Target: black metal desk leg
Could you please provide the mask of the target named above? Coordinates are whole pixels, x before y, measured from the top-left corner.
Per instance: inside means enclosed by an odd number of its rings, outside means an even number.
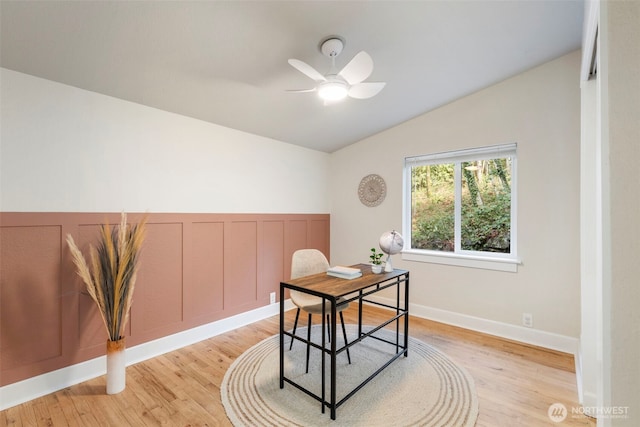
[[[362,327],[363,307],[363,303],[362,298],[363,292],[361,289],[358,294],[359,294],[358,305],[358,337],[359,339],[362,335]]]
[[[321,358],[321,376],[322,374],[321,383],[321,411],[324,415],[325,412],[326,392],[326,374],[326,356],[325,351],[326,345],[325,330],[327,326],[325,322],[326,322],[326,301],[323,297],[322,301],[323,305],[322,309],[321,340],[322,347]],[[311,327],[311,325],[308,326]]]
[[[280,324],[279,331],[280,351],[279,355],[280,375],[280,389],[284,388],[284,287],[281,283],[280,288]]]
[[[404,327],[404,343],[405,349],[404,356],[407,357],[408,355],[409,328],[409,273],[407,272],[405,276],[405,298],[404,307],[405,311],[404,322],[405,320]]]
[[[400,299],[401,283],[399,280],[396,284],[396,315],[397,317],[400,313],[401,309],[400,303]],[[396,353],[398,352],[399,348],[399,325],[400,319],[399,316],[396,320],[395,324],[396,330]],[[404,320],[406,326],[406,317]]]
[[[331,419],[334,420],[336,419],[336,355],[337,343],[336,345],[337,336],[336,332],[337,328],[337,324],[336,320],[337,316],[337,309],[336,305],[337,301],[335,298],[331,300],[331,371]]]

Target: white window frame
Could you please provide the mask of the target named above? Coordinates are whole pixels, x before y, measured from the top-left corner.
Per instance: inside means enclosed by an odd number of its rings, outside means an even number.
[[[403,232],[405,244],[402,254],[403,260],[433,263],[502,271],[517,272],[517,267],[521,262],[517,255],[517,143],[500,145],[409,157],[405,158],[403,177]],[[473,161],[500,158],[511,157],[511,192],[510,253],[495,253],[465,250],[461,249],[461,163],[469,161]],[[412,236],[411,172],[412,167],[439,164],[454,163],[455,213],[455,247],[453,252],[419,249],[411,248]]]

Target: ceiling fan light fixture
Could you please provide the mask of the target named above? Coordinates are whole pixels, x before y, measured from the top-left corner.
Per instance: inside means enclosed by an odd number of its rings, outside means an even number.
[[[337,56],[342,52],[344,45],[343,39],[333,36],[321,42],[321,52],[331,60],[331,67],[328,73],[324,75],[303,61],[296,59],[288,59],[289,64],[308,77],[315,81],[316,85],[313,89],[289,91],[293,92],[316,92],[326,105],[340,101],[347,97],[358,99],[365,99],[373,97],[385,86],[385,82],[364,82],[373,72],[373,59],[364,51],[359,51],[339,72],[336,68],[335,61]]]
[[[326,101],[338,101],[344,99],[348,95],[349,89],[347,84],[343,82],[339,81],[328,81],[321,84],[318,88],[318,94],[320,98]]]

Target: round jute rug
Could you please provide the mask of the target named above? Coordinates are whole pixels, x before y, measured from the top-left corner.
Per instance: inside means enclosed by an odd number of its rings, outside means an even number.
[[[279,336],[275,335],[260,342],[241,355],[230,367],[226,373],[221,386],[221,398],[228,416],[234,426],[385,426],[442,426],[453,427],[474,425],[478,415],[478,402],[473,379],[467,372],[438,350],[419,340],[410,338],[408,357],[401,356],[338,408],[335,421],[331,420],[328,407],[322,414],[320,403],[286,382],[283,389],[279,389]],[[337,360],[337,391],[338,401],[358,384],[381,366],[395,351],[395,346],[369,338],[350,348],[352,364],[348,364],[345,351],[339,354]],[[309,373],[305,374],[306,345],[298,341],[294,342],[293,349],[289,351],[289,338],[285,336],[285,375],[319,395],[321,382],[321,351],[311,348]],[[375,333],[379,337],[394,341],[396,332],[384,329]],[[312,327],[312,341],[321,343],[320,328],[319,324]],[[357,337],[357,326],[347,324],[348,340]],[[298,328],[297,335],[306,336],[306,328]],[[327,374],[327,396],[329,396],[329,383]],[[327,356],[327,372],[329,363]]]

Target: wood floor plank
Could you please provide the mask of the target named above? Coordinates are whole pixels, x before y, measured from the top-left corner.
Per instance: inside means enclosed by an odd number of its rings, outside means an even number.
[[[96,385],[92,385],[92,381],[76,384],[75,386],[68,389],[73,393],[74,397],[71,402],[75,410],[74,417],[75,422],[79,425],[90,425],[97,426],[101,425],[95,415],[93,408],[95,399],[90,398],[98,393]]]
[[[60,405],[60,408],[64,415],[67,423],[66,425],[70,427],[80,427],[80,418],[75,406],[73,402],[73,398],[69,387],[52,394],[56,398]]]
[[[128,367],[126,389],[117,395],[106,395],[105,376],[66,388],[49,395],[0,412],[0,426],[100,426],[110,427],[133,426],[231,426],[220,398],[220,385],[229,366],[248,348],[277,333],[279,325],[278,315]],[[411,317],[410,335],[434,346],[469,371],[475,381],[480,407],[477,427],[547,426],[554,425],[546,414],[549,406],[555,402],[563,403],[567,408],[578,407],[574,361],[571,355],[527,345],[423,319]],[[378,308],[367,307],[363,317],[365,324],[378,324],[382,318],[389,318],[389,312]],[[572,417],[570,413],[563,426],[595,426],[595,420],[584,416]],[[353,304],[344,314],[346,323],[357,323],[357,307]],[[285,327],[292,329],[295,310],[286,314]]]

